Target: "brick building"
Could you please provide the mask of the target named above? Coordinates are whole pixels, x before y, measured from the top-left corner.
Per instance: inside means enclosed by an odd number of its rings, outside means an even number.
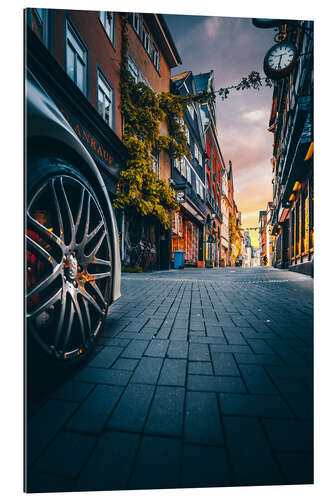
[[[47,92],[54,100],[94,159],[102,174],[111,199],[115,197],[120,171],[126,162],[126,150],[122,143],[122,120],[119,108],[120,100],[120,71],[122,38],[121,33],[121,15],[126,16],[128,20],[128,69],[136,81],[145,81],[155,92],[170,91],[170,69],[180,63],[180,58],[163,16],[156,14],[120,13],[105,11],[89,11],[46,9],[26,9],[27,68],[34,73]],[[169,263],[168,235],[159,224],[151,220],[142,220],[140,225],[127,220],[125,213],[118,213],[117,218],[123,264],[128,264],[131,260],[131,250],[139,244],[149,250],[147,267],[167,267]],[[154,158],[154,166],[160,177],[166,180],[170,178],[171,169],[169,156],[163,152],[159,158]],[[167,134],[166,124],[161,123],[161,133]]]

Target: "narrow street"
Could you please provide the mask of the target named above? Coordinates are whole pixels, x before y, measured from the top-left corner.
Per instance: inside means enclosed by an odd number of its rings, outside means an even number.
[[[190,269],[142,274],[122,274],[122,298],[113,305],[111,316],[99,337],[99,344],[94,356],[57,389],[46,389],[28,418],[28,492],[73,490],[163,488],[309,483],[313,482],[312,443],[313,281],[309,276],[272,268],[221,268],[217,269]]]

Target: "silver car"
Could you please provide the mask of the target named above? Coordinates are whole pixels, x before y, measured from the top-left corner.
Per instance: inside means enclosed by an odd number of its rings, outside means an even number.
[[[26,274],[26,293],[27,347],[60,365],[79,362],[92,350],[97,336],[109,312],[109,305],[120,297],[120,259],[117,226],[108,194],[101,175],[94,161],[75,134],[52,99],[46,93],[32,73],[28,69],[26,83]]]

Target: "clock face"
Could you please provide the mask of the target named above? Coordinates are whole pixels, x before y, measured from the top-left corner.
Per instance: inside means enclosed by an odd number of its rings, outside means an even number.
[[[291,44],[287,42],[283,42],[275,45],[270,49],[266,55],[264,62],[264,70],[267,76],[271,78],[276,79],[281,78],[287,76],[291,70],[296,60],[296,51],[295,47]]]

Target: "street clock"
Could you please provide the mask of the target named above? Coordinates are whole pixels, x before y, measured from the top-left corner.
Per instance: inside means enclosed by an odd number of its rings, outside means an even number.
[[[294,66],[297,59],[297,51],[295,46],[289,42],[285,41],[277,44],[270,48],[265,57],[263,66],[265,74],[271,79],[276,80],[286,77],[291,71]]]

